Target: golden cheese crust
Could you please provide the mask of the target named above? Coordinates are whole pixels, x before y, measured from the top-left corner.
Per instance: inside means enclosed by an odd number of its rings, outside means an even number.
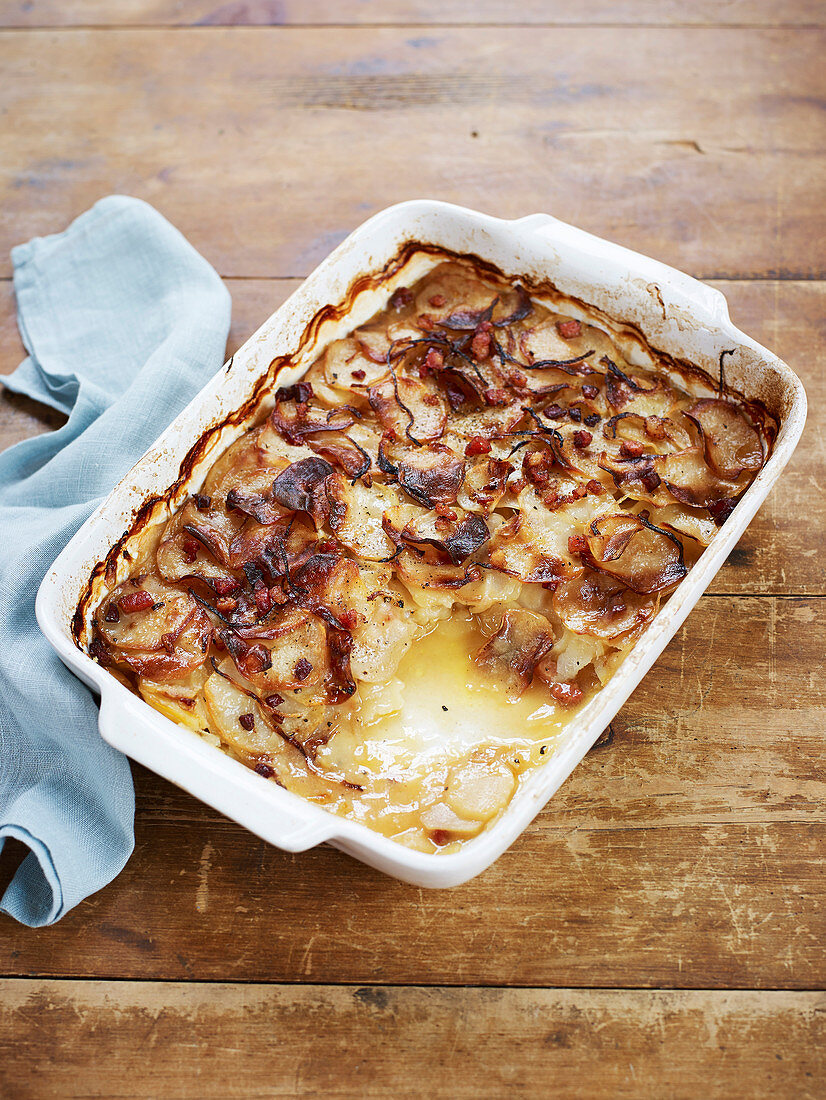
[[[277,391],[270,417],[234,442],[212,467],[203,486],[150,539],[131,576],[108,593],[95,612],[91,653],[155,706],[275,782],[425,851],[454,846],[479,831],[507,805],[522,770],[539,762],[539,744],[600,687],[723,523],[768,456],[771,442],[755,409],[721,389],[677,379],[665,366],[633,367],[604,330],[534,302],[520,285],[482,275],[467,262],[442,262],[413,287],[397,289],[383,313],[328,348],[297,385]],[[519,701],[529,699],[545,718],[514,759],[512,742],[484,741],[405,773],[365,748],[366,731],[402,711],[409,651],[460,620],[471,673],[517,718]]]

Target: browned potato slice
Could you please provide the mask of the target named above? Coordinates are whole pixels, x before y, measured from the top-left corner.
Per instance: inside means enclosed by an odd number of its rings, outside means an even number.
[[[553,593],[553,607],[567,627],[576,633],[594,635],[610,639],[640,627],[654,615],[655,605],[652,599],[630,591],[619,581],[609,576],[588,570],[584,570],[562,581]]]
[[[375,481],[369,489],[360,482],[351,485],[341,471],[335,471],[327,481],[327,495],[331,504],[329,523],[338,540],[364,560],[379,561],[387,559],[394,552],[394,545],[385,533],[382,526],[384,512],[395,505],[398,497],[392,488]]]
[[[505,610],[499,629],[474,656],[475,661],[503,686],[510,698],[518,698],[532,681],[535,668],[552,647],[554,642],[554,631],[550,623],[545,617],[520,608]]]
[[[684,561],[682,545],[677,536],[654,526],[641,515],[626,513],[616,513],[594,519],[586,536],[590,553],[589,560],[593,567],[616,578],[637,593],[646,594],[658,592],[673,586],[686,575],[687,571]]]
[[[443,435],[447,424],[448,404],[440,389],[429,380],[400,376],[395,379],[388,379],[371,387],[369,393],[370,404],[379,421],[387,431],[393,431],[402,441],[409,440],[418,443],[437,441]]]
[[[762,444],[757,432],[732,403],[719,399],[704,399],[695,403],[686,413],[702,432],[705,457],[717,476],[728,479],[736,479],[745,471],[755,471],[761,468],[764,458]]]

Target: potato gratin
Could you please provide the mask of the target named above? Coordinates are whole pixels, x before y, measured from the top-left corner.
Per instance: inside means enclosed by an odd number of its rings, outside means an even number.
[[[506,808],[523,773],[547,759],[563,726],[606,680],[711,539],[768,456],[772,438],[764,413],[691,368],[683,369],[650,351],[646,369],[630,365],[606,331],[532,301],[525,289],[452,260],[440,264],[412,288],[397,289],[383,313],[330,346],[296,385],[276,391],[271,415],[234,442],[213,465],[203,485],[168,521],[147,529],[128,579],[109,592],[95,612],[90,653],[162,713],[192,729],[267,780],[423,851],[449,850],[480,831]]]

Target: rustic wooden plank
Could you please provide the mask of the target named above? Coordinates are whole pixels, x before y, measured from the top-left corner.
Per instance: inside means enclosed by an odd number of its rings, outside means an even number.
[[[459,889],[437,892],[418,890],[381,875],[326,847],[293,856],[278,851],[138,768],[137,851],[119,879],[48,931],[38,933],[1,921],[0,974],[171,978],[615,986],[814,988],[825,982],[826,767],[823,760],[824,692],[822,632],[813,627],[821,613],[820,601],[707,597],[623,710],[611,744],[595,749],[521,839],[485,875]]]
[[[582,25],[722,25],[753,26],[824,25],[823,5],[816,0],[790,0],[781,6],[770,0],[730,0],[724,6],[710,0],[698,0],[688,5],[678,0],[584,0],[574,8],[564,0],[520,0],[518,6],[504,0],[377,0],[372,2],[344,3],[339,0],[137,0],[118,0],[116,6],[104,0],[16,0],[5,0],[0,6],[0,26],[21,27],[93,26],[292,25],[485,25],[489,24]]]
[[[0,255],[20,238],[55,230],[107,191],[127,191],[154,202],[225,275],[302,276],[368,214],[401,199],[431,195],[512,217],[541,209],[704,276],[810,276],[823,275],[826,208],[820,200],[826,132],[821,83],[826,34],[823,30],[627,28],[547,28],[445,28],[427,36],[396,28],[270,28],[1,32],[0,47],[7,124],[0,152]]]
[[[47,1100],[51,1098],[163,1096],[167,1100],[267,1096],[383,1097],[410,1096],[465,1098],[552,1095],[560,1100],[654,1096],[666,1099],[701,1095],[711,1098],[766,1096],[813,1100],[820,1095],[825,1064],[826,997],[819,993],[586,991],[565,989],[517,991],[308,987],[28,981],[0,982],[0,1084],[9,1100]]]

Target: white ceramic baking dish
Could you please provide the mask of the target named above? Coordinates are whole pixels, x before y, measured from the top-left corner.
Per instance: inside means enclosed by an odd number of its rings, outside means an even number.
[[[36,600],[39,626],[67,666],[101,696],[99,728],[104,740],[278,847],[301,852],[324,841],[389,874],[425,887],[458,885],[483,871],[519,836],[582,759],[669,642],[729,554],[791,456],[805,423],[806,397],[800,381],[784,363],[732,325],[722,294],[674,269],[541,214],[509,222],[438,201],[412,201],[393,206],[365,222],[322,263],[175,420],[65,548],[46,575]],[[568,311],[592,319],[592,308],[636,328],[654,348],[698,365],[716,377],[723,351],[727,384],[751,399],[761,400],[781,424],[772,454],[720,532],[653,621],[614,676],[569,725],[549,762],[525,776],[509,807],[493,825],[453,854],[412,851],[356,822],[336,816],[267,781],[152,708],[86,655],[72,636],[73,615],[93,573],[148,501],[178,483],[169,504],[153,505],[164,513],[197,488],[217,454],[245,429],[256,409],[266,408],[274,375],[273,360],[297,354],[293,362],[280,367],[279,382],[287,385],[299,377],[328,342],[368,319],[398,286],[413,282],[432,261],[418,252],[400,267],[399,255],[409,255],[414,241],[461,254],[471,254],[535,285],[550,283],[573,300]],[[202,437],[209,442],[182,468],[182,459]],[[81,640],[86,627],[80,615],[75,630]],[[84,621],[96,602],[90,597]]]

